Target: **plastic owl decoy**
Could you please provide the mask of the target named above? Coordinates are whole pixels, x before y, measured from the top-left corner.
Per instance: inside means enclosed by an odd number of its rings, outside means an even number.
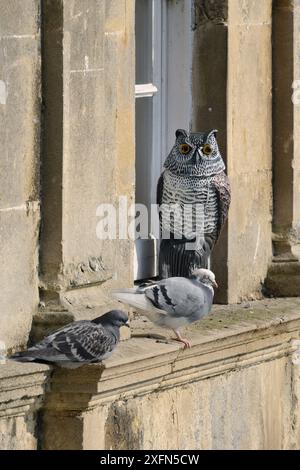
[[[157,202],[159,206],[160,226],[162,237],[159,258],[159,273],[161,278],[165,278],[177,276],[190,277],[194,268],[207,268],[209,257],[227,218],[231,197],[229,180],[224,171],[225,165],[219,150],[216,138],[217,131],[213,130],[207,133],[188,133],[184,130],[178,129],[176,133],[176,141],[164,164],[164,170],[159,179],[157,189]]]

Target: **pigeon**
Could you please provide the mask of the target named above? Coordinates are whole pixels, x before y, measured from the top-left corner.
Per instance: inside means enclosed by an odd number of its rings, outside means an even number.
[[[171,329],[175,332],[176,340],[184,344],[184,348],[191,348],[191,342],[187,339],[181,336],[179,329],[199,320],[210,312],[212,306],[214,294],[214,288],[218,287],[216,282],[214,273],[207,269],[201,268],[197,268],[192,271],[190,278],[180,277],[172,277],[161,280],[152,285],[116,291],[112,293],[113,297],[122,302],[130,305],[144,311],[146,316],[154,323],[162,327]]]
[[[76,368],[83,364],[99,362],[110,356],[120,339],[119,327],[124,326],[129,327],[128,319],[128,315],[120,310],[112,310],[90,321],[86,320],[75,321],[59,329],[25,351],[17,353],[10,357],[11,359],[22,362],[41,362],[52,363],[69,368]]]

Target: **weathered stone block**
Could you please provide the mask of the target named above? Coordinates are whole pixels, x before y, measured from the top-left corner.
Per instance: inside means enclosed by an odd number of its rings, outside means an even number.
[[[126,25],[126,6],[128,6],[128,2],[125,0],[105,0],[105,32],[108,33],[124,32]]]
[[[96,70],[103,67],[103,56],[104,2],[103,0],[66,0],[63,5],[64,11],[64,44],[66,48],[66,54],[65,59],[67,67],[74,71],[87,70],[85,69]]]
[[[28,39],[0,38],[0,79],[4,82],[6,89],[6,95],[5,104],[0,104],[0,149],[1,157],[0,164],[1,192],[0,207],[8,207],[18,205],[28,200],[37,199],[38,195],[39,141],[40,117],[40,64],[38,39]]]
[[[272,0],[266,0],[262,2],[261,0],[228,0],[229,12],[229,21],[230,25],[260,25],[271,24],[272,4]]]
[[[25,35],[35,35],[39,33],[40,11],[40,0],[12,0],[8,2],[7,0],[0,0],[0,32],[1,36],[15,36],[20,38]]]
[[[234,303],[243,298],[256,298],[261,296],[261,286],[264,281],[272,253],[271,236],[271,173],[266,172],[258,172],[255,174],[245,174],[231,177],[233,199],[230,211],[229,228],[229,249],[228,253],[229,259],[229,278],[230,302]],[[238,196],[240,190],[247,196],[244,200]]]
[[[30,202],[27,207],[24,202],[23,206],[0,210],[0,261],[2,267],[0,271],[1,298],[0,327],[0,339],[5,341],[7,349],[24,344],[26,344],[31,325],[32,317],[37,308],[39,299],[38,294],[38,275],[37,271],[38,259],[38,232],[40,215],[39,207]]]
[[[244,27],[238,26],[229,28],[229,38],[230,58],[228,108],[230,115],[229,125],[228,160],[228,170],[230,174],[248,174],[262,171],[271,170],[272,165],[271,150],[272,137],[271,128],[271,112],[272,96],[271,92],[272,86],[270,70],[271,66],[271,26],[265,26],[250,26],[247,31]],[[238,159],[238,155],[243,156]]]
[[[104,87],[103,72],[78,73],[71,73],[66,95],[70,98],[65,110],[66,125],[65,129],[67,142],[65,147],[66,151],[65,160],[69,172],[64,174],[66,180],[63,213],[65,214],[64,225],[65,237],[64,258],[66,266],[70,263],[88,262],[88,258],[93,256],[97,257],[101,254],[100,243],[96,235],[96,227],[98,220],[96,216],[96,210],[99,204],[106,201],[106,195],[111,193],[114,159],[105,159],[103,130],[104,114],[103,104],[104,96]]]

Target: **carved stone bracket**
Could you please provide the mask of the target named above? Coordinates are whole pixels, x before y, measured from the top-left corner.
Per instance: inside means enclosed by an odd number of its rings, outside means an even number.
[[[197,29],[197,27],[207,23],[220,24],[222,25],[227,23],[228,15],[228,0],[195,0],[194,5],[194,22],[193,29]]]
[[[42,407],[45,389],[50,370],[49,366],[41,364],[32,364],[18,363],[7,360],[5,364],[0,365],[0,450],[15,449],[37,449],[37,412]]]

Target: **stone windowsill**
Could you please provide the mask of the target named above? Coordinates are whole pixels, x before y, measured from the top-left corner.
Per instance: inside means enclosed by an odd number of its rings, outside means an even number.
[[[300,345],[299,339],[300,331],[300,298],[294,299],[266,300],[237,306],[215,306],[212,315],[192,326],[185,333],[192,340],[194,346],[188,350],[183,350],[182,346],[174,341],[158,340],[138,336],[150,333],[166,334],[166,331],[159,331],[149,322],[144,319],[133,320],[132,324],[134,337],[127,341],[121,342],[112,357],[100,364],[87,365],[71,370],[56,368],[51,380],[51,392],[47,396],[46,408],[50,411],[59,411],[72,412],[87,410],[117,399],[146,394],[152,391],[165,389],[252,365],[290,355],[296,361]]]

